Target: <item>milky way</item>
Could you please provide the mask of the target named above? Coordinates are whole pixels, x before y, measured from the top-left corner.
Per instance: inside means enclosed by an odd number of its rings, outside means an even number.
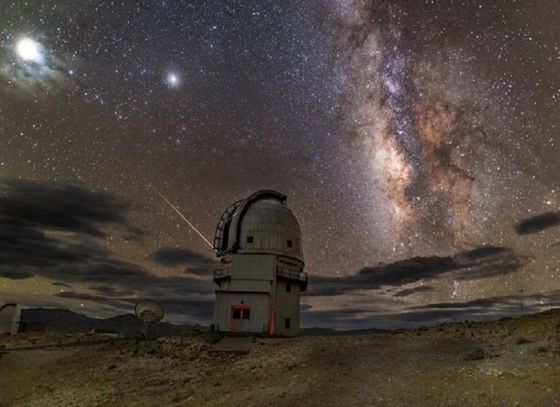
[[[479,170],[485,163],[485,147],[479,136],[482,131],[479,114],[480,91],[460,77],[461,64],[454,65],[440,57],[415,50],[415,33],[407,28],[409,16],[398,6],[386,11],[381,5],[363,4],[351,7],[350,14],[344,23],[348,31],[348,40],[352,46],[349,65],[352,73],[352,83],[346,111],[348,123],[360,146],[372,180],[373,201],[383,209],[375,213],[385,226],[387,245],[406,247],[412,252],[430,248],[448,249],[470,241],[476,229],[471,225],[483,212],[493,216],[485,202],[499,199],[488,195],[482,200],[479,192],[486,180]],[[454,57],[456,61],[468,60],[468,55],[456,56],[453,49],[439,49],[445,58]]]
[[[490,297],[530,295],[530,302],[547,291],[560,289],[556,227],[548,227],[530,234],[518,234],[514,226],[527,217],[532,231],[532,217],[560,209],[557,149],[560,120],[560,52],[557,1],[378,1],[192,1],[129,2],[39,0],[0,3],[0,183],[16,179],[35,182],[35,190],[66,191],[67,185],[79,186],[82,196],[101,192],[124,204],[119,217],[143,232],[130,235],[115,224],[96,237],[18,216],[29,230],[51,240],[72,236],[70,247],[82,247],[75,242],[97,239],[91,247],[96,264],[108,264],[111,270],[127,270],[155,287],[170,287],[165,278],[184,278],[188,260],[194,259],[196,272],[185,280],[199,291],[184,294],[197,304],[211,300],[212,283],[201,279],[199,269],[212,266],[212,251],[157,195],[159,189],[209,241],[222,211],[235,201],[261,188],[276,189],[288,195],[288,202],[303,226],[306,270],[330,287],[334,277],[360,281],[376,273],[408,267],[426,276],[381,285],[370,282],[368,292],[349,291],[333,297],[311,296],[304,300],[314,321],[332,307],[395,311],[436,302],[466,302]],[[56,269],[21,270],[0,268],[0,295],[17,293],[23,300],[100,309],[99,300],[116,294],[105,285],[54,280]],[[426,272],[423,265],[444,262],[467,266],[477,278],[466,278],[463,270],[443,266],[441,273]],[[130,295],[147,295],[138,282]],[[130,303],[126,302],[105,304],[104,311]],[[4,186],[4,194],[18,194],[17,188]],[[177,255],[178,260],[161,259],[160,253]],[[65,279],[72,266],[61,265]]]

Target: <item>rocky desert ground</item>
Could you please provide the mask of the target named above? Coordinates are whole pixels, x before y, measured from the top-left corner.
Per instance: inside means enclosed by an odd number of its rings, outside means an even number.
[[[332,335],[301,336],[293,339],[256,338],[248,354],[211,353],[207,350],[216,337],[208,334],[162,338],[152,341],[129,340],[82,334],[24,334],[0,339],[5,351],[0,356],[0,406],[327,406],[560,406],[560,311],[556,310],[517,319],[492,322],[450,324],[428,328],[391,332],[351,333]]]

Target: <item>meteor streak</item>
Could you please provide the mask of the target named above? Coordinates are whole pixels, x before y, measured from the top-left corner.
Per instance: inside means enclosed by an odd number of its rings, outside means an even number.
[[[209,247],[213,249],[213,245],[185,216],[180,212],[178,208],[174,206],[166,196],[156,188],[156,190],[161,197],[180,217],[183,220],[189,225],[191,229],[195,231],[200,237]]]

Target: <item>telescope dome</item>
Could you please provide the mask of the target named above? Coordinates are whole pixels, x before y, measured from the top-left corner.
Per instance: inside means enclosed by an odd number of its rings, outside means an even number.
[[[293,258],[303,262],[302,237],[300,226],[296,218],[286,204],[286,196],[275,191],[265,190],[256,192],[246,199],[235,203],[224,213],[217,228],[215,242],[215,247],[219,256],[228,253],[267,253],[281,255]]]

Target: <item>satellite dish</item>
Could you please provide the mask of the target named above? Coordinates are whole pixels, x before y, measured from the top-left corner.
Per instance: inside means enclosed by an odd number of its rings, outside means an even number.
[[[142,300],[136,304],[135,308],[135,312],[136,316],[143,320],[144,322],[149,324],[161,321],[164,315],[164,311],[162,306],[158,302],[150,300]]]
[[[161,321],[164,315],[164,311],[162,306],[158,302],[150,300],[142,300],[136,304],[135,308],[135,312],[136,316],[144,321],[144,325],[143,334],[145,340],[149,339],[148,338],[148,325]]]

